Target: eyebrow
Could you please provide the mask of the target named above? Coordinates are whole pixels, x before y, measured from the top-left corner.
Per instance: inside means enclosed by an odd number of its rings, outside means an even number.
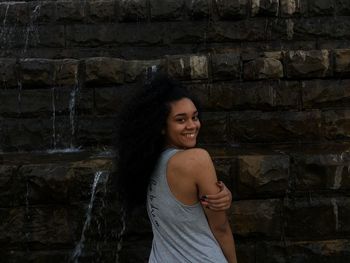
[[[177,114],[173,117],[180,117],[188,115],[185,113],[180,113],[178,114]],[[192,115],[197,114],[198,114],[198,111],[195,111],[195,113],[194,111]]]

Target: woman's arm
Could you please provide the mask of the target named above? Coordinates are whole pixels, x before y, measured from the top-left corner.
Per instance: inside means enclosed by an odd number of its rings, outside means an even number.
[[[199,196],[206,194],[217,194],[220,188],[216,185],[217,179],[216,173],[211,159],[209,155],[205,150],[201,149],[191,149],[193,156],[192,162],[193,164],[192,169],[197,187],[199,192]],[[210,227],[213,234],[217,240],[225,256],[229,263],[237,263],[234,241],[230,225],[225,211],[214,211],[205,207],[203,207]]]
[[[216,194],[210,195],[204,195],[200,197],[201,204],[207,208],[212,210],[215,211],[223,211],[227,210],[231,207],[232,199],[232,195],[230,191],[225,185],[222,181],[215,182],[221,190]]]

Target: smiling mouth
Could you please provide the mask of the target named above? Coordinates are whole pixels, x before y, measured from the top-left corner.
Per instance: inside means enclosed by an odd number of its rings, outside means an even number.
[[[187,138],[191,138],[189,139],[195,138],[195,135],[197,134],[193,133],[187,133],[189,134],[185,134],[186,139]]]

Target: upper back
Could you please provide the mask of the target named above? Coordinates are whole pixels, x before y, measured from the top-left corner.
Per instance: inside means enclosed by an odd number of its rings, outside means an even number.
[[[198,190],[196,184],[196,173],[194,172],[198,163],[197,159],[201,149],[190,149],[188,150],[180,151],[170,158],[167,165],[166,174],[167,182],[172,193],[180,202],[187,205],[191,205],[196,203],[199,201],[198,194]]]
[[[154,237],[152,249],[150,257],[150,262],[167,262],[171,263],[180,262],[208,262],[215,263],[227,262],[209,227],[207,220],[201,205],[198,201],[198,196],[195,176],[191,175],[191,170],[196,169],[196,161],[190,161],[196,151],[188,150],[182,151],[174,149],[167,149],[160,157],[158,163],[150,181],[147,197],[147,210],[152,226]],[[194,167],[187,167],[193,163]]]

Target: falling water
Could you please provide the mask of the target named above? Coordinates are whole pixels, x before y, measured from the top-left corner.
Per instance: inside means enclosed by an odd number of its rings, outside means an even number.
[[[71,134],[70,149],[74,149],[74,142],[76,131],[76,109],[77,99],[79,95],[80,91],[80,83],[78,77],[78,72],[75,72],[75,85],[72,91],[71,90],[69,105],[69,113],[71,130]]]
[[[122,248],[123,238],[126,228],[126,211],[122,206],[120,213],[121,211],[121,229],[117,234],[117,244],[116,255],[116,259],[115,263],[120,263],[119,260],[119,255]]]
[[[146,68],[146,81],[149,82],[153,79],[158,70],[158,69],[157,65],[153,65],[150,67]]]
[[[35,6],[33,11],[32,12],[29,23],[26,29],[25,36],[25,43],[23,51],[23,54],[26,54],[28,46],[29,40],[31,34],[34,34],[34,39],[35,43],[39,42],[39,35],[37,27],[34,24],[40,14],[41,4],[40,2],[39,4]]]
[[[19,79],[17,84],[18,88],[18,108],[20,114],[22,112],[21,101],[22,85],[21,81]]]
[[[25,181],[26,179],[26,184],[25,203],[25,217],[24,230],[24,234],[27,245],[30,241],[30,229],[31,219],[29,205],[29,198],[30,194],[29,179],[27,174]],[[26,250],[28,254],[30,250],[28,246],[26,246]]]
[[[69,109],[70,119],[71,133],[71,137],[70,148],[73,148],[73,142],[75,134],[75,124],[76,106],[76,99],[78,90],[77,86],[76,88],[75,86],[71,92],[70,96]]]
[[[294,21],[293,23],[292,19],[288,19],[285,21],[287,21],[286,25],[287,39],[289,40],[293,39],[294,31]]]
[[[25,209],[26,213],[26,217],[28,223],[30,221],[29,206],[29,198],[30,192],[28,178],[26,181],[26,194],[25,199],[26,211]],[[27,239],[29,239],[29,233],[27,232],[25,236],[26,236]]]
[[[10,3],[7,3],[4,18],[2,24],[2,28],[0,34],[0,39],[3,44],[2,43],[2,47],[5,47],[8,41],[8,39],[10,31],[6,26],[6,25]]]
[[[331,202],[333,206],[333,211],[335,219],[335,228],[337,232],[339,228],[338,208],[338,205],[335,198],[333,198],[332,197]]]
[[[3,29],[5,29],[7,18],[8,12],[10,5],[11,4],[7,3],[6,9],[3,21]],[[2,30],[1,34],[3,32]]]
[[[56,124],[55,126],[56,120],[56,115],[55,98],[55,89],[53,86],[52,91],[52,126],[53,134],[52,132],[53,144],[53,148],[56,149]]]
[[[341,166],[337,166],[336,168],[334,180],[334,185],[333,183],[332,189],[339,189],[341,186],[342,178],[342,174],[344,169],[344,165],[339,165]]]
[[[85,237],[85,233],[87,229],[90,225],[91,220],[91,216],[94,202],[96,190],[97,185],[98,185],[100,178],[103,173],[102,171],[99,171],[95,173],[95,175],[92,187],[91,196],[90,200],[86,214],[86,219],[84,224],[83,227],[81,235],[80,240],[76,246],[72,254],[71,261],[77,263],[78,263],[79,258],[84,248]]]

